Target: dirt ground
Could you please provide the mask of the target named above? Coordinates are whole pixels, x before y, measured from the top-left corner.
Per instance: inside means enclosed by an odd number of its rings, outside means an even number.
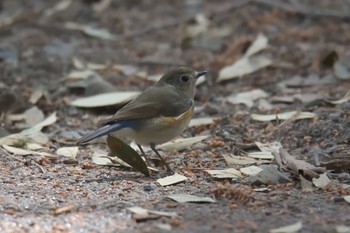
[[[267,232],[272,229],[302,222],[301,232],[340,232],[337,226],[350,224],[350,205],[342,197],[350,194],[343,184],[350,184],[350,102],[331,104],[325,100],[342,98],[350,89],[350,78],[338,78],[334,66],[335,61],[341,61],[344,69],[350,68],[350,2],[325,0],[318,1],[236,0],[204,1],[200,0],[174,1],[114,1],[92,0],[70,1],[24,0],[5,0],[0,2],[0,92],[1,128],[13,134],[20,131],[16,124],[7,118],[7,114],[20,113],[31,107],[29,97],[40,87],[47,92],[47,98],[41,98],[35,105],[47,116],[56,111],[58,121],[42,130],[51,139],[44,146],[53,153],[60,147],[73,145],[80,136],[94,129],[98,118],[115,112],[115,107],[91,109],[79,108],[69,105],[72,100],[97,92],[92,84],[89,89],[68,87],[64,79],[75,68],[72,59],[77,57],[80,61],[107,65],[99,74],[119,91],[142,91],[153,83],[137,77],[136,73],[110,68],[116,65],[130,65],[149,75],[164,73],[171,67],[185,66],[208,71],[206,82],[197,87],[195,99],[198,110],[194,117],[217,117],[215,124],[188,128],[182,136],[187,137],[210,133],[210,137],[203,142],[178,152],[162,152],[169,163],[176,171],[189,179],[185,182],[165,187],[159,185],[155,179],[165,176],[164,172],[154,173],[149,177],[129,168],[96,165],[91,161],[92,148],[106,149],[105,143],[97,143],[80,149],[76,159],[59,156],[53,158],[35,155],[19,156],[0,149],[0,232],[7,232]],[[243,155],[253,149],[256,141],[261,142],[279,141],[289,153],[299,159],[318,165],[339,160],[341,165],[333,169],[326,167],[331,182],[326,188],[314,188],[308,192],[303,189],[298,176],[290,175],[291,183],[255,185],[245,179],[235,181],[213,178],[203,170],[229,168],[222,155]],[[241,57],[260,32],[268,38],[267,55],[274,61],[273,65],[235,79],[216,82],[222,68],[231,64]],[[272,110],[261,110],[256,103],[250,108],[243,104],[232,104],[227,101],[228,96],[259,88],[264,90],[273,106]],[[270,114],[292,110],[313,112],[318,116],[311,119],[260,122],[251,118],[251,113]],[[175,193],[189,194],[214,198],[216,203],[178,203],[166,197]],[[103,38],[69,27],[67,23],[72,23],[106,29],[114,38]],[[133,214],[126,208],[135,206],[158,211],[175,212],[177,216],[167,217],[154,214],[144,217]],[[201,12],[210,25],[196,34],[202,24],[197,19]],[[292,88],[280,89],[281,83],[293,80]],[[286,96],[295,96],[291,101],[280,100]],[[306,100],[312,94],[317,98]],[[296,76],[302,79],[295,83]]]

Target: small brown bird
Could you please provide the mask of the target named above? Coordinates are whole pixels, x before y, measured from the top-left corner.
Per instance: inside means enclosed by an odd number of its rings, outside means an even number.
[[[126,137],[135,140],[135,141],[144,157],[145,155],[141,145],[150,146],[164,164],[168,171],[172,171],[168,164],[165,162],[154,146],[164,143],[180,135],[188,125],[193,114],[194,104],[194,99],[195,86],[197,79],[207,73],[206,71],[197,72],[189,68],[182,67],[173,69],[164,74],[156,84],[147,89],[136,98],[119,110],[115,115],[110,118],[100,122],[101,128],[83,137],[78,141],[78,145],[83,145],[96,138],[109,134],[118,137]]]

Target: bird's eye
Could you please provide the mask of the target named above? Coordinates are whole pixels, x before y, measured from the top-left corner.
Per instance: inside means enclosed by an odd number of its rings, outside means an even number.
[[[181,76],[181,81],[185,82],[189,81],[189,77],[187,76]]]

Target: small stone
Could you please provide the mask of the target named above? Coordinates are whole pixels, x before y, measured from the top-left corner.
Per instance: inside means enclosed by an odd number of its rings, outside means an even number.
[[[256,175],[252,177],[249,179],[251,183],[251,184],[256,185],[269,184],[288,183],[292,182],[292,180],[284,174],[282,172],[278,171],[276,167],[272,165],[264,165],[263,167],[262,165],[263,170]]]

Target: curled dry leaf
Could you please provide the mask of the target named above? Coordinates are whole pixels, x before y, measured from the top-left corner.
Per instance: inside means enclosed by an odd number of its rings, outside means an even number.
[[[252,166],[241,168],[240,167],[240,172],[245,175],[252,176],[254,176],[261,172],[263,169],[257,166],[253,165]]]
[[[308,119],[312,118],[317,117],[317,114],[310,112],[290,111],[292,112],[288,112],[277,114],[271,114],[267,115],[259,114],[251,114],[251,118],[254,120],[260,121],[264,121],[281,120],[286,120],[290,118],[294,118],[295,120],[304,119]]]
[[[58,2],[53,6],[54,7],[49,8],[44,11],[44,15],[45,17],[49,17],[57,13],[66,9],[71,5],[72,1],[73,0],[62,0]]]
[[[329,100],[325,100],[328,102],[335,105],[344,103],[350,101],[350,91],[348,91],[345,95],[345,96],[338,100],[331,101]]]
[[[270,153],[272,152],[267,152],[261,151],[263,152],[250,152],[246,155],[249,157],[257,159],[261,159],[270,160],[274,159],[274,156]]]
[[[131,167],[145,175],[149,176],[149,171],[146,164],[140,155],[133,149],[128,145],[121,140],[115,137],[109,136],[107,138],[107,144],[113,155],[115,155],[123,161],[131,166]]]
[[[97,76],[99,75],[95,72],[91,70],[78,70],[76,71],[71,71],[65,78],[65,80],[77,80],[86,79],[91,76]]]
[[[266,49],[268,45],[268,39],[264,35],[260,34],[247,50],[244,56],[231,65],[227,66],[220,70],[218,79],[217,80],[218,82],[238,77],[255,72],[256,71],[272,64],[274,62],[270,58],[265,55],[254,55],[264,49]]]
[[[116,166],[120,166],[121,165],[125,166],[130,167],[129,165],[120,160],[120,162],[115,160],[117,158],[108,156],[108,153],[99,149],[94,149],[93,152],[92,157],[91,155],[92,162],[98,165]]]
[[[30,128],[24,130],[19,134],[28,135],[32,134],[38,132],[39,132],[45,127],[51,125],[57,121],[57,119],[56,112],[53,113],[42,121],[42,122],[37,123],[37,124]]]
[[[23,134],[19,133],[17,134],[13,134],[0,138],[0,145],[14,145],[26,143],[31,142],[43,145],[49,142],[49,139],[47,135],[42,133],[43,132],[35,132],[31,134]]]
[[[263,152],[271,152],[275,150],[278,150],[283,147],[282,146],[280,142],[277,141],[273,141],[275,142],[267,143],[255,142],[256,146]]]
[[[350,226],[340,225],[339,225],[335,227],[336,233],[350,233]]]
[[[322,167],[317,167],[305,161],[296,159],[285,151],[285,150],[281,148],[278,150],[274,150],[272,153],[277,163],[280,168],[286,171],[289,171],[296,175],[302,174],[313,178],[317,178],[319,177],[318,173],[324,173],[326,168]]]
[[[207,136],[199,136],[188,138],[182,138],[178,139],[162,144],[157,147],[157,149],[165,151],[179,151],[189,147],[196,143],[200,142],[209,137],[209,135],[205,135]]]
[[[109,106],[114,105],[125,102],[134,98],[138,95],[139,95],[139,92],[114,92],[110,93],[100,94],[88,97],[78,99],[70,103],[70,105],[78,107],[87,108],[91,108]]]
[[[186,176],[181,175],[177,173],[174,174],[157,180],[157,181],[161,186],[165,186],[172,185],[178,183],[179,183],[188,179]]]

